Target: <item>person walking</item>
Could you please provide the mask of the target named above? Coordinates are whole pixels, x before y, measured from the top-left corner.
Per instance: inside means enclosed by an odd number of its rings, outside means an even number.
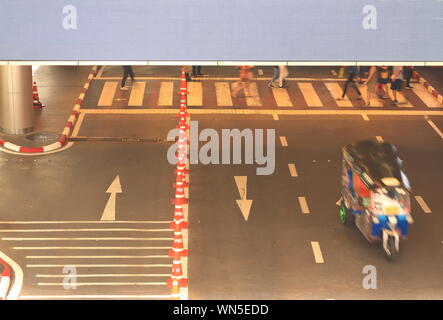
[[[273,74],[272,78],[268,84],[268,87],[272,88],[274,87],[273,83],[278,79],[279,79],[280,75],[279,66],[274,66],[273,69]]]
[[[239,66],[238,68],[240,73],[240,77],[238,82],[237,80],[236,86],[232,92],[232,97],[236,98],[238,93],[241,89],[244,89],[245,95],[245,96],[250,97],[249,86],[250,81],[252,78],[252,72],[249,70],[253,68],[253,66]]]
[[[284,65],[280,65],[278,66],[279,70],[279,88],[289,87],[287,86],[286,80],[289,74],[287,67]]]
[[[371,66],[369,70],[368,77],[366,81],[367,87],[367,100],[365,104],[366,107],[370,106],[370,102],[371,98],[376,97],[376,93],[378,80],[379,74],[378,68],[374,66]]]
[[[131,79],[132,84],[134,83],[135,79],[135,75],[133,71],[131,66],[123,66],[123,77],[122,77],[120,89],[123,90],[128,90],[128,88],[126,86],[126,82],[128,77],[132,78]]]
[[[403,75],[405,79],[406,82],[405,89],[413,89],[412,85],[411,87],[410,85],[410,81],[413,75],[414,70],[414,66],[408,66],[403,68]]]
[[[383,99],[388,99],[389,97],[389,91],[388,84],[390,79],[389,78],[389,70],[387,66],[380,66],[382,67],[378,67],[379,74],[378,81],[378,89],[384,90],[384,94],[383,94],[379,96]]]
[[[358,96],[357,100],[362,100],[362,95],[360,91],[357,86],[356,80],[360,82],[361,79],[358,74],[359,72],[358,67],[354,66],[351,66],[347,68],[348,73],[348,77],[344,85],[344,87],[343,92],[341,97],[337,98],[338,102],[344,99],[348,88],[351,83],[353,87],[356,92],[357,92]]]
[[[391,77],[391,88],[393,96],[393,101],[390,103],[396,105],[398,104],[397,96],[397,93],[401,91],[403,82],[403,67],[401,66],[394,66],[393,69],[393,73]]]

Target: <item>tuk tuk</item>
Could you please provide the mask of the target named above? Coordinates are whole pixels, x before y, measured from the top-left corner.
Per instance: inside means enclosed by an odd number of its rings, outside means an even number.
[[[356,225],[369,242],[381,241],[386,257],[391,261],[395,259],[399,252],[399,245],[400,239],[407,239],[409,224],[414,223],[411,214],[410,198],[411,188],[408,179],[403,169],[403,162],[399,157],[395,146],[389,143],[367,140],[358,142],[345,146],[342,150],[343,155],[342,168],[342,195],[339,212],[340,219],[344,225]]]

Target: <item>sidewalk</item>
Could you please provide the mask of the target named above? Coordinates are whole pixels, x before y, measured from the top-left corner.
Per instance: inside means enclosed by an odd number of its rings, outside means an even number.
[[[89,71],[92,70],[90,66],[75,67],[71,66],[40,66],[35,72],[33,79],[37,84],[40,101],[46,106],[41,110],[32,110],[34,117],[34,128],[33,132],[23,135],[11,135],[0,133],[0,138],[22,146],[33,147],[44,145],[52,142],[58,140],[58,136],[62,131],[70,114],[80,92],[88,76]],[[45,132],[54,134],[53,137],[47,140],[33,141],[27,138],[31,134]]]

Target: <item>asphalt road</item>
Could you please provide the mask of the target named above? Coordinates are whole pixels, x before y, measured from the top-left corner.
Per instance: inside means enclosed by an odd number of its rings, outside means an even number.
[[[192,115],[192,120],[198,120],[200,129],[276,129],[276,165],[274,175],[256,176],[256,165],[191,165],[189,248],[188,271],[190,299],[443,299],[443,281],[441,275],[443,253],[441,229],[443,162],[442,138],[422,116],[403,116],[369,115],[369,122],[360,115],[282,115],[276,120],[270,115],[220,115],[208,113]],[[108,142],[86,141],[75,143],[71,148],[59,153],[33,157],[0,153],[0,168],[2,172],[0,211],[0,250],[12,257],[24,270],[24,280],[21,298],[85,298],[100,295],[148,299],[167,299],[171,293],[165,284],[171,271],[172,259],[166,255],[172,243],[172,230],[168,229],[168,223],[172,218],[173,168],[165,159],[170,142]],[[387,262],[380,247],[369,245],[357,229],[341,226],[336,203],[340,196],[341,148],[348,143],[361,139],[374,139],[378,136],[397,146],[413,188],[412,206],[414,222],[408,240],[401,243],[400,255],[395,263]],[[78,136],[94,137],[165,138],[168,131],[177,125],[174,114],[105,114],[87,114],[82,121]],[[110,195],[105,192],[118,175],[123,193],[116,195],[116,222],[99,222]],[[246,222],[236,202],[241,198],[233,176],[247,176],[247,199],[253,200],[249,217]],[[75,289],[64,289],[62,284],[65,274],[62,269],[68,265],[78,265],[79,283],[90,283]],[[366,290],[362,288],[363,268],[368,265],[376,266],[377,273],[377,290]],[[312,243],[318,244],[324,262],[317,264]],[[425,213],[414,196],[421,196],[431,210]],[[443,131],[442,116],[431,116],[430,120]],[[305,199],[310,213],[303,213],[299,199]],[[288,164],[293,164],[297,172],[297,177],[291,176]],[[283,147],[279,137],[285,137],[288,146]],[[264,109],[268,105],[264,97]]]

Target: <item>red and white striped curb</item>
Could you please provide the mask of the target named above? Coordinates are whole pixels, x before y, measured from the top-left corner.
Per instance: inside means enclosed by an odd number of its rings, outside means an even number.
[[[434,87],[430,85],[430,83],[423,78],[418,72],[414,71],[413,77],[421,84],[437,99],[440,104],[443,104],[443,96],[439,93],[436,91]]]
[[[26,147],[17,145],[0,139],[0,145],[6,149],[17,152],[22,153],[42,153],[56,150],[66,145],[69,135],[75,124],[80,113],[80,107],[83,102],[92,80],[94,76],[97,71],[97,67],[93,66],[89,74],[86,82],[78,98],[70,116],[66,124],[58,141],[48,145],[39,147]]]
[[[11,278],[11,269],[9,265],[2,259],[0,257],[0,264],[2,265],[4,269],[2,273],[0,275],[0,300],[6,300],[6,297],[10,286]]]

